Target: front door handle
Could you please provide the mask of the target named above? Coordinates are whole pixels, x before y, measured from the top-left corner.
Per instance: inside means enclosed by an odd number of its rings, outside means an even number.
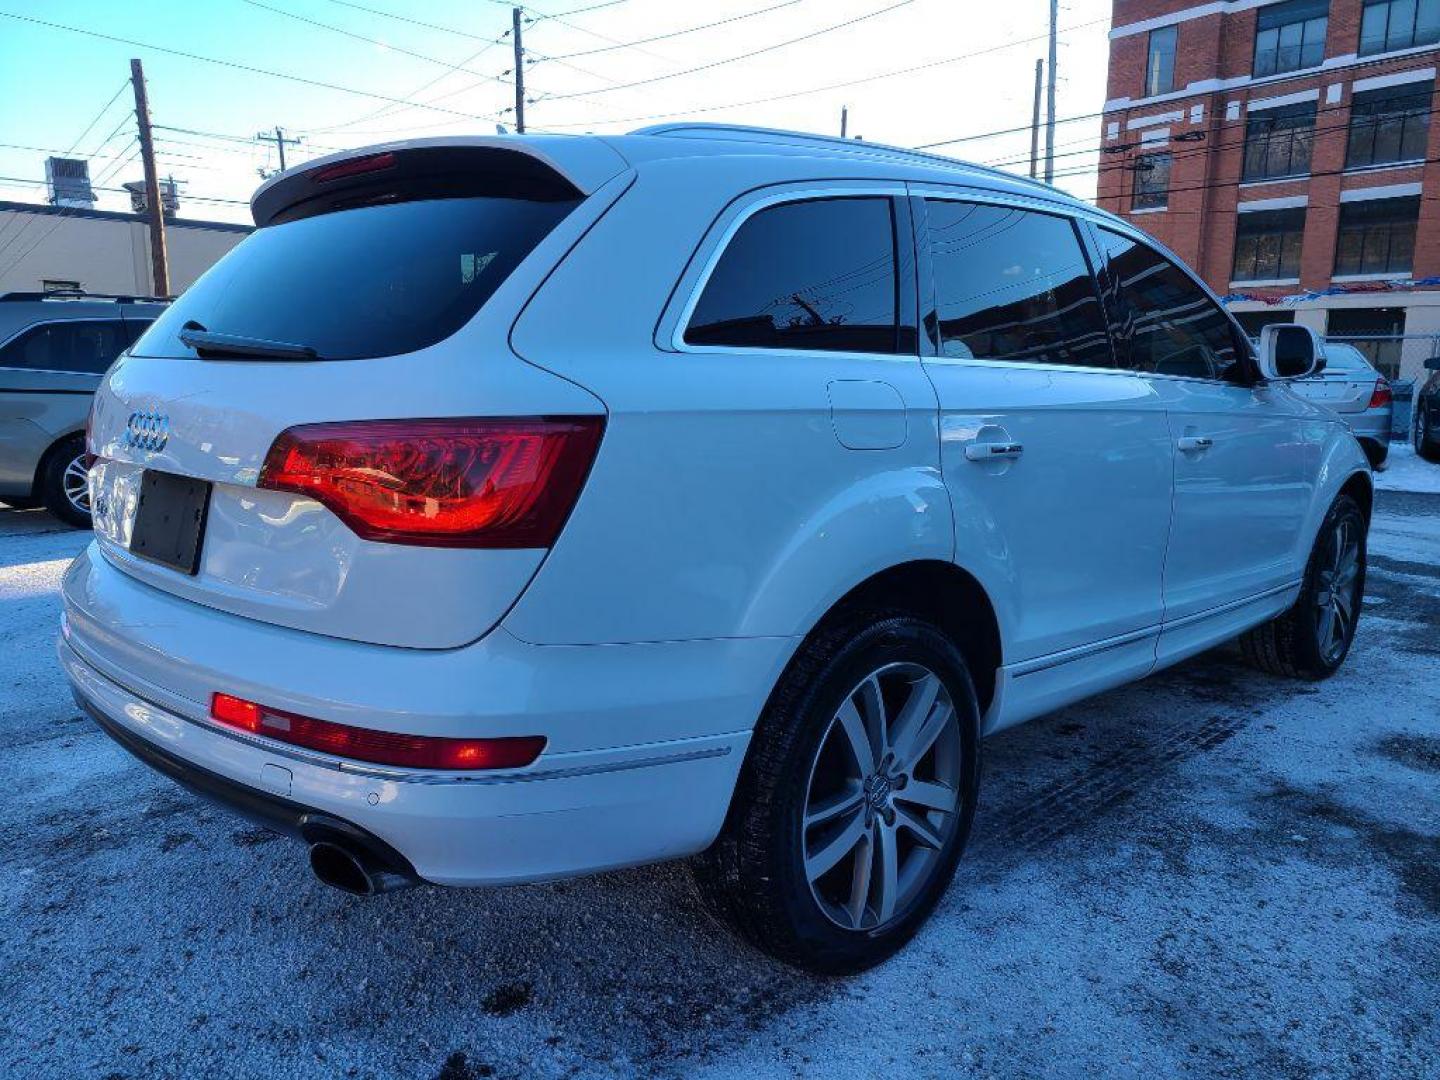
[[[1213,445],[1213,439],[1205,436],[1185,436],[1178,439],[1176,444],[1178,449],[1183,452],[1191,452],[1207,450]]]
[[[1018,442],[976,442],[965,446],[965,456],[967,460],[979,462],[1018,458],[1023,453],[1023,445]]]

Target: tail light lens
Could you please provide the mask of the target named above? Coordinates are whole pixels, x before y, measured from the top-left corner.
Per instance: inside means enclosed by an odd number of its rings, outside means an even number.
[[[303,425],[282,432],[269,451],[257,481],[260,488],[299,493],[320,501],[365,539],[413,545],[489,548],[531,548],[552,546],[572,509],[593,461],[603,431],[604,417],[394,420]]]
[[[1378,408],[1392,403],[1393,397],[1391,387],[1387,381],[1381,379],[1376,382],[1368,408]]]
[[[273,709],[218,691],[211,698],[211,718],[226,726],[293,745],[358,760],[400,767],[450,770],[519,769],[536,761],[547,741],[543,736],[467,739],[408,735],[371,730],[315,719]]]

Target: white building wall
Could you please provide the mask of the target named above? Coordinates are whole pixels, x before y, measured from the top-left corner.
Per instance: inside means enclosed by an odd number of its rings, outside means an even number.
[[[86,216],[81,214],[61,215],[49,207],[38,206],[33,210],[0,207],[0,293],[14,291],[39,291],[46,280],[78,281],[88,292],[141,295],[153,295],[147,226],[127,215]],[[169,223],[166,230],[172,292],[180,293],[247,234],[236,229],[196,222],[181,221]]]

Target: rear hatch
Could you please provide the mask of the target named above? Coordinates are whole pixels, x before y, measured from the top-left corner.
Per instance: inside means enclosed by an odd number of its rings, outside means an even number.
[[[508,330],[525,299],[598,211],[572,177],[533,153],[475,144],[404,148],[323,163],[263,188],[253,204],[260,228],[220,261],[162,315],[110,374],[97,395],[92,424],[92,498],[100,547],[111,564],[156,587],[213,608],[288,627],[366,642],[426,648],[458,647],[485,634],[524,591],[580,489],[603,427],[603,405],[588,392],[515,358],[507,346]]]

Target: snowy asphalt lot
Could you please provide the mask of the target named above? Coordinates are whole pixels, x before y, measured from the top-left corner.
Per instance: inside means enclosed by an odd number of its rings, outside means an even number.
[[[1320,686],[1275,681],[1248,670],[1226,649],[990,739],[976,832],[958,877],[931,923],[901,956],[858,979],[816,979],[781,968],[738,944],[699,911],[682,866],[663,866],[567,883],[474,892],[422,888],[363,902],[312,880],[301,849],[201,802],[131,760],[74,708],[52,654],[59,575],[87,539],[37,512],[0,511],[0,1074],[10,1077],[359,1077],[461,1080],[490,1076],[1406,1076],[1440,1076],[1440,492],[1380,492],[1364,620],[1347,667]]]

